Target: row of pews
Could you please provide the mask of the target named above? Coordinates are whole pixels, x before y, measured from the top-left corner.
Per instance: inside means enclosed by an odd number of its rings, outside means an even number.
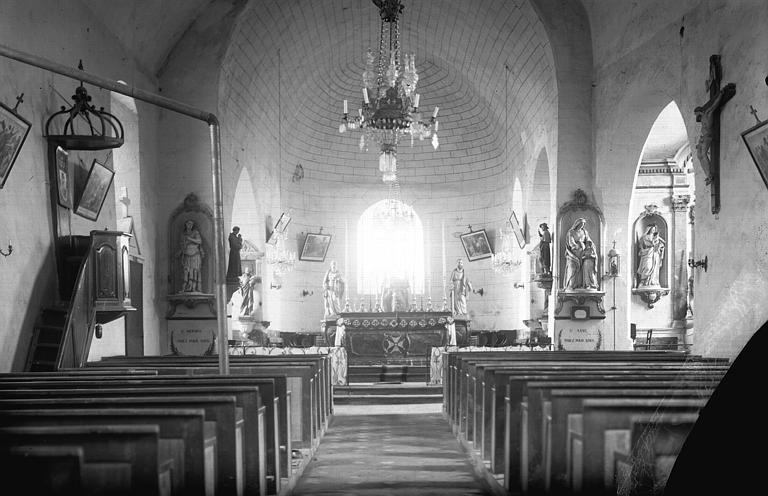
[[[545,352],[458,352],[449,352],[444,362],[444,411],[460,441],[471,450],[475,458],[508,494],[651,494],[662,489],[683,443],[711,394],[728,370],[728,360],[667,351]]]
[[[230,356],[230,375],[219,375],[217,357],[113,357],[90,363],[86,368],[47,373],[22,373],[0,374],[0,459],[6,487],[25,487],[24,494],[116,494],[173,495],[264,495],[284,493],[298,476],[296,464],[305,459],[317,446],[333,412],[330,360],[327,355]]]

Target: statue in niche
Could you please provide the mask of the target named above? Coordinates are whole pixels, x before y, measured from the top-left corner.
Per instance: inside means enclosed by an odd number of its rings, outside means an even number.
[[[341,312],[343,308],[342,301],[345,290],[345,282],[340,271],[337,268],[336,262],[332,261],[328,270],[324,276],[323,283],[324,318],[328,318],[332,316],[337,315]]]
[[[186,220],[185,227],[182,237],[179,255],[181,259],[183,287],[182,291],[186,293],[194,292],[199,293],[202,287],[201,274],[202,260],[205,254],[202,244],[202,238],[194,220]]]
[[[234,226],[231,233],[229,235],[228,240],[230,248],[228,266],[226,276],[226,280],[234,280],[240,277],[242,273],[240,252],[243,246],[242,236],[239,231],[241,230],[238,226]]]
[[[592,245],[592,241],[586,228],[586,220],[583,218],[578,218],[574,222],[571,228],[567,231],[565,239],[565,265],[564,290],[569,290],[588,289],[585,285],[585,275],[583,271],[583,258],[587,241]],[[595,271],[594,278],[591,272],[587,274],[587,278],[592,278],[595,284],[593,289],[597,289],[596,279],[596,268],[592,267],[590,271]],[[594,252],[594,246],[590,249]],[[593,259],[596,259],[596,252],[595,255]]]
[[[244,273],[239,277],[239,281],[241,300],[239,314],[240,317],[254,317],[258,308],[258,304],[260,297],[260,295],[256,289],[256,284],[260,281],[257,275],[253,274],[250,267],[246,267]]]
[[[638,267],[636,271],[638,288],[649,287],[660,287],[659,276],[660,269],[663,261],[664,251],[666,242],[659,236],[656,224],[653,223],[648,225],[644,233],[638,240]]]
[[[585,242],[585,246],[581,256],[582,258],[582,276],[583,288],[589,290],[597,290],[598,288],[596,257],[596,252],[592,241],[588,239]]]
[[[475,292],[463,268],[463,261],[460,257],[457,261],[457,267],[453,269],[449,280],[451,285],[450,294],[451,309],[454,316],[463,315],[467,315],[467,295],[469,291]]]

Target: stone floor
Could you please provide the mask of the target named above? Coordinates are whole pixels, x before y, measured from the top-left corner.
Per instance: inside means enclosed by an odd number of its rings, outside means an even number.
[[[447,421],[443,418],[441,403],[404,405],[336,405],[334,417],[311,462],[293,490],[293,495],[395,495],[399,496],[420,495],[482,495],[491,494],[475,475],[468,459],[453,435]]]

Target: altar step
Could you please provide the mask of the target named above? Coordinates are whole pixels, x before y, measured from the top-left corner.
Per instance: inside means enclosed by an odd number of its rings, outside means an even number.
[[[409,404],[442,403],[442,386],[430,386],[423,382],[398,383],[363,383],[346,386],[334,386],[334,404],[354,404],[358,405],[379,404]]]
[[[395,365],[389,364],[367,365],[358,365],[350,364],[348,367],[348,383],[392,383],[423,382],[425,383],[429,381],[429,366],[425,365]]]

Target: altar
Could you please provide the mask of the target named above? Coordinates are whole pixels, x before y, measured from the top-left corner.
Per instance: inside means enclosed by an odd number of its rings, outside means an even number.
[[[451,344],[460,346],[467,345],[469,334],[469,320],[459,318],[455,320],[449,311],[415,311],[411,312],[342,312],[337,319],[327,320],[323,323],[326,342],[346,348],[349,363],[379,361],[386,363],[420,360],[428,361],[433,347],[443,347]]]

